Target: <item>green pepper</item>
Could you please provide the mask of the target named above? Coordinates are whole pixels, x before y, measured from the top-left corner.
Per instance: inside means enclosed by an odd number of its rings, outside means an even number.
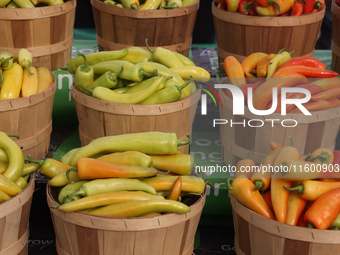
[[[35,163],[26,163],[25,162],[23,171],[22,176],[25,176],[33,172],[37,171],[40,167],[40,165]]]
[[[29,174],[19,177],[19,179],[15,182],[18,187],[22,190],[27,186],[29,177],[30,177],[30,174]]]
[[[122,73],[120,74],[119,78],[125,79],[127,80],[139,82],[143,80],[146,76],[148,78],[155,75],[154,73],[150,74],[144,71],[142,67],[138,64],[134,64],[127,61],[121,60],[115,60],[111,61],[107,61],[98,63],[91,66],[96,74],[102,74],[106,72],[107,71],[118,72],[121,68],[122,67],[124,68]]]
[[[6,7],[7,8],[21,8],[15,3],[13,2],[15,1],[11,1]]]
[[[3,202],[7,201],[11,199],[11,197],[4,192],[0,190],[0,204]]]
[[[125,49],[113,51],[104,51],[91,53],[87,53],[86,55],[87,61],[90,66],[95,64],[98,63],[106,61],[117,60],[124,58],[128,53],[128,49],[125,48]],[[84,58],[79,56],[72,59],[68,61],[67,66],[68,71],[72,74],[74,74],[79,66],[84,64]],[[119,71],[118,69],[117,72]]]
[[[295,50],[291,52],[283,51],[281,50],[280,52],[273,56],[273,57],[270,61],[268,66],[266,78],[268,79],[272,77],[278,68],[284,63],[290,60],[291,59],[291,55]]]
[[[0,65],[3,70],[9,69],[13,64],[14,60],[14,55],[8,52],[3,52],[1,53],[0,54]]]
[[[164,9],[169,9],[183,7],[183,5],[182,0],[170,0],[168,1],[166,6],[163,6]]]
[[[127,91],[126,89],[125,93],[133,93],[137,92],[142,91],[152,85],[159,77],[155,76],[155,77],[150,78],[143,81],[134,86],[130,87],[127,87]],[[158,91],[164,88],[166,80],[171,77],[165,77],[162,83],[161,83],[156,91]]]
[[[128,104],[136,104],[143,101],[154,93],[159,87],[163,81],[165,76],[161,76],[156,79],[150,86],[145,89],[144,90],[132,93],[117,93],[113,90],[103,87],[97,87],[93,90],[91,90],[83,86],[79,83],[78,85],[85,90],[91,93],[93,97],[103,100],[111,102],[121,103]]]
[[[16,183],[11,180],[7,178],[3,175],[0,175],[0,190],[6,193],[6,194],[10,196],[14,196],[18,194],[22,191],[21,188],[16,185]],[[19,177],[18,180],[20,177],[19,175]]]
[[[143,62],[147,62],[151,60],[152,58],[152,53],[151,55],[149,51],[140,47],[136,47],[132,46],[127,48],[128,50],[128,55],[121,59],[127,61],[128,61],[134,64],[140,63]]]
[[[196,66],[189,58],[177,52],[174,52],[174,53],[183,64],[185,66]],[[194,0],[196,1],[198,0]]]
[[[117,73],[113,73],[115,72],[108,71],[103,74],[91,84],[88,86],[86,86],[90,89],[93,89],[99,86],[109,88],[109,89],[114,88],[117,84],[118,80],[118,76],[123,72],[123,66],[120,71]]]
[[[14,182],[21,176],[23,171],[24,165],[24,158],[23,153],[20,147],[5,133],[0,131],[0,147],[5,150],[5,151],[8,156],[9,161],[8,159],[9,164],[7,169],[3,175],[5,177]]]
[[[98,179],[87,182],[83,184],[81,188],[77,191],[73,193],[68,195],[70,197],[76,195],[87,196],[91,196],[108,192],[119,191],[144,191],[154,195],[158,192],[151,186],[137,179],[121,178],[107,178],[105,179]]]
[[[162,64],[169,68],[176,67],[183,67],[184,65],[173,52],[169,50],[162,47],[158,47],[154,50],[152,50],[149,46],[147,42],[148,39],[146,39],[146,45],[149,50],[152,54],[152,60],[155,62],[161,63]]]
[[[74,156],[71,162],[71,165],[74,166],[80,158],[85,157],[90,157],[97,154],[105,152],[107,153],[127,151],[138,151],[147,154],[177,154],[177,146],[185,145],[190,143],[190,138],[186,141],[177,140],[177,136],[176,133],[150,132],[144,132],[142,133],[134,133],[111,136],[101,137],[96,139],[92,141],[87,145],[82,147]]]
[[[7,4],[9,4],[11,0],[0,0],[0,8],[5,8]]]
[[[10,162],[9,161],[8,155],[7,155],[6,151],[2,148],[0,148],[0,161],[6,163]]]
[[[122,88],[127,86],[131,81],[119,78],[118,76],[117,78],[117,83],[115,87],[115,89],[118,88]]]
[[[88,180],[82,180],[84,181],[79,181],[74,183],[70,183],[63,187],[59,193],[58,198],[59,203],[62,204],[70,202],[78,199],[82,197],[80,196],[75,196],[69,197],[67,196],[79,190],[82,186],[84,184],[88,182]]]
[[[21,8],[33,8],[35,7],[30,0],[13,0],[13,2],[19,6]]]
[[[66,154],[61,157],[60,161],[65,164],[68,165],[70,165],[72,159],[77,152],[78,151],[80,150],[80,146],[79,148],[75,148],[71,150],[69,150]]]
[[[156,92],[149,97],[145,100],[140,103],[138,103],[144,105],[163,104],[173,102],[179,100],[181,96],[181,91],[191,83],[192,78],[190,78],[190,80],[181,86],[173,85],[170,86],[160,90]]]

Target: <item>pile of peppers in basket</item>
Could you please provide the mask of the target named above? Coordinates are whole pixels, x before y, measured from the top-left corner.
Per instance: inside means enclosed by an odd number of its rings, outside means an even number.
[[[42,67],[35,68],[37,67],[32,66],[33,56],[29,50],[23,48],[19,50],[18,55],[15,55],[9,52],[0,52],[0,100],[4,100],[15,99],[21,97],[28,97],[35,94],[39,93],[43,91],[52,85],[53,81],[53,77],[51,73],[48,68]]]
[[[165,213],[186,213],[190,211],[190,205],[196,201],[205,190],[206,183],[202,178],[191,174],[194,162],[192,155],[179,153],[178,146],[188,144],[191,140],[183,141],[177,140],[176,133],[150,132],[143,132],[98,138],[85,146],[71,150],[64,155],[60,161],[50,158],[43,160],[36,160],[29,157],[25,160],[40,165],[40,173],[51,178],[47,184],[60,189],[58,200],[61,205],[56,208],[66,212],[81,211],[89,214],[122,217],[156,216]]]
[[[325,64],[313,57],[305,57],[291,58],[291,52],[288,52],[283,49],[276,54],[268,54],[261,52],[255,52],[246,57],[241,64],[234,56],[229,56],[224,59],[223,66],[230,83],[240,88],[243,93],[246,105],[250,88],[252,92],[252,100],[254,108],[258,110],[267,110],[272,108],[273,88],[277,88],[277,93],[278,99],[277,104],[276,113],[281,113],[281,88],[288,87],[302,88],[307,90],[311,93],[311,97],[309,101],[301,104],[309,111],[323,110],[340,106],[340,84],[339,73],[332,71],[326,69]],[[298,99],[302,99],[306,97],[305,93],[293,92],[286,93],[286,98],[291,100]],[[294,104],[288,104],[286,108],[286,113],[301,113],[300,109]],[[224,90],[227,96],[232,98],[231,92],[227,89]]]
[[[202,68],[197,66],[188,58],[180,54],[161,47],[152,50],[148,45],[146,39],[146,44],[149,50],[139,47],[131,47],[120,50],[112,51],[106,51],[84,54],[70,60],[67,64],[68,71],[75,76],[74,84],[79,91],[99,99],[111,102],[130,104],[139,104],[148,105],[161,104],[174,102],[187,97],[196,91],[196,85],[194,80],[207,82],[210,77],[209,72]]]
[[[149,10],[166,9],[170,9],[184,7],[194,4],[197,0],[102,0],[104,3],[113,5],[119,7],[123,8],[127,8],[139,10]]]
[[[31,173],[35,171],[39,168],[37,164],[25,163],[23,153],[21,149],[15,141],[11,137],[18,137],[15,135],[7,134],[1,131],[0,132],[0,204],[5,202],[9,200],[13,197],[17,195],[27,186],[29,178]]]
[[[53,6],[62,4],[65,2],[62,0],[0,0],[0,8],[31,8],[49,6]]]
[[[245,15],[258,16],[299,16],[307,14],[311,14],[316,13],[320,11],[325,8],[325,0],[252,0],[216,0],[217,4],[217,8],[230,12],[235,12],[240,13]]]
[[[270,145],[272,152],[265,157],[258,166],[250,157],[239,161],[236,167],[235,177],[227,179],[227,184],[230,195],[234,196],[240,203],[267,218],[291,225],[295,226],[308,227],[320,229],[340,229],[340,175],[339,171],[340,157],[340,151],[334,151],[324,148],[319,148],[307,155],[300,155],[299,151],[295,148],[293,142],[291,146],[283,146],[273,141]],[[263,172],[259,170],[259,166],[268,168],[262,168]],[[271,165],[271,171],[265,171],[265,169],[269,169]]]

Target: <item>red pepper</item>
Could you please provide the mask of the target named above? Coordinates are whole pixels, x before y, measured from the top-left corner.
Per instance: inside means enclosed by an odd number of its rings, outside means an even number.
[[[291,16],[301,16],[301,15],[303,12],[303,4],[301,4],[296,1],[295,2],[292,7],[292,9],[290,15]]]
[[[293,72],[301,74],[308,78],[330,78],[335,77],[339,75],[339,73],[332,71],[325,70],[317,68],[301,65],[295,65],[293,66],[287,66],[276,71],[273,77],[275,77],[280,74],[285,73],[291,73]]]
[[[311,13],[313,9],[315,0],[306,0],[304,5],[304,9],[303,13],[306,14]]]
[[[261,7],[267,7],[271,5],[275,6],[278,10],[278,14],[282,13],[281,12],[282,6],[283,8],[283,4],[282,0],[255,0],[256,3]]]
[[[222,10],[226,10],[227,6],[227,4],[226,3],[220,4],[222,3],[218,3],[217,8]]]
[[[305,213],[305,221],[312,224],[318,229],[326,230],[334,221],[337,217],[340,211],[340,188],[328,192],[320,196]]]
[[[299,58],[294,58],[286,62],[280,66],[277,70],[279,70],[285,67],[289,66],[300,65],[312,67],[321,69],[325,70],[326,68],[325,64],[317,59],[312,57],[297,57]]]
[[[268,204],[269,207],[273,213],[274,214],[273,206],[272,204],[271,197],[271,193],[272,192],[268,191],[266,192],[265,192],[262,196],[267,204]]]
[[[251,5],[255,2],[253,1],[244,0],[240,1],[238,9],[238,13],[239,11],[240,13],[248,15],[250,10],[251,10]]]
[[[322,10],[323,9],[325,5],[325,1],[323,0],[315,0],[313,8],[318,11]]]
[[[257,16],[257,13],[255,11],[255,7],[259,5],[255,2],[251,5],[251,8],[248,13],[248,15],[253,16]]]

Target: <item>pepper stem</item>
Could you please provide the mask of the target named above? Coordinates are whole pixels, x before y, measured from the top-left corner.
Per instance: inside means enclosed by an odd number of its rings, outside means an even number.
[[[0,89],[3,83],[3,78],[2,71],[0,71]]]
[[[276,5],[278,9],[278,13],[276,14],[280,14],[281,12],[281,7],[279,3],[275,0],[268,0],[267,3],[268,5],[272,4]]]
[[[284,186],[285,189],[289,191],[293,191],[297,190],[300,195],[302,195],[304,191],[304,186],[305,185],[301,184],[297,186],[292,188],[287,188],[289,187]]]
[[[231,187],[232,183],[234,180],[233,178],[228,178],[226,181],[227,188],[228,190],[232,190],[234,188]]]
[[[279,51],[277,54],[279,54],[283,52],[283,51],[287,49],[286,47],[284,48],[283,48],[280,50]]]
[[[149,78],[156,76],[159,76],[158,71],[156,68],[157,71],[153,70],[154,71],[150,74],[146,72],[145,72],[142,68],[141,73],[144,77]]]
[[[169,168],[166,172],[159,170],[158,171],[159,174],[161,174],[165,175],[170,173],[170,169]]]
[[[28,154],[27,158],[25,158],[25,161],[27,161],[31,163],[36,163],[40,165],[40,168],[42,166],[45,161],[46,160],[39,160],[31,158]]]
[[[254,153],[255,151],[255,147],[249,154],[247,158],[248,159],[250,159]]]
[[[77,166],[75,166],[71,168],[66,171],[66,176],[68,180],[70,183],[74,183],[74,182],[71,178],[69,174],[70,174],[71,171],[77,172]]]
[[[289,53],[290,55],[296,51],[296,49],[293,50],[293,51]]]
[[[309,228],[315,228],[313,224],[309,222],[307,222],[308,229]]]
[[[30,69],[30,65],[26,63],[24,65],[25,67],[28,71],[30,75],[33,75],[35,73],[32,73]]]
[[[18,139],[19,139],[19,135],[15,134],[7,134],[8,137],[14,137]]]
[[[87,91],[91,93],[92,94],[93,93],[93,89],[90,89],[84,86],[79,83],[78,82],[78,86]]]
[[[255,191],[256,191],[263,188],[265,185],[263,181],[261,180],[256,180],[254,181],[255,187]]]
[[[180,146],[189,144],[191,141],[191,135],[189,134],[187,134],[188,140],[185,141],[177,140],[177,146]]]
[[[151,53],[153,54],[154,53],[154,49],[153,51],[148,44],[148,38],[146,38],[145,41],[146,46]]]
[[[291,147],[294,147],[294,143],[292,138],[288,136],[288,139],[292,140],[291,141]]]
[[[124,67],[123,69],[123,66],[121,66],[121,70],[117,73],[114,75],[117,77],[121,75],[123,71]]]
[[[88,66],[87,61],[87,59],[85,55],[86,54],[80,53],[78,53],[78,56],[80,56],[84,58],[84,65],[82,66],[83,68],[83,70],[81,71],[88,72],[92,69]]]
[[[329,153],[322,151],[320,154],[313,158],[308,161],[313,162],[317,159],[318,159],[322,162],[320,163],[329,163],[331,156],[330,154],[329,156]]]
[[[6,58],[1,60],[1,66],[4,67],[7,62],[12,59],[13,59],[13,56]],[[7,65],[6,67],[8,67]]]
[[[189,85],[190,85],[191,81],[192,81],[192,77],[190,75],[190,79],[184,84],[180,86],[176,86],[176,88],[179,90],[180,94],[182,90]]]
[[[57,209],[61,206],[51,206],[52,209]]]

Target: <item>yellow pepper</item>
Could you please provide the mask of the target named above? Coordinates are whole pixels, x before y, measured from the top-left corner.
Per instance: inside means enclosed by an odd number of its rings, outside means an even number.
[[[33,66],[31,66],[30,69],[33,73],[31,75],[28,70],[29,69],[24,69],[23,73],[23,77],[22,84],[21,93],[23,97],[28,97],[32,95],[37,94],[38,90],[38,74],[37,69]]]
[[[8,69],[3,71],[3,82],[0,93],[0,100],[5,100],[18,98],[21,90],[21,88],[23,77],[23,69],[19,64],[15,63],[13,63],[13,65]]]

